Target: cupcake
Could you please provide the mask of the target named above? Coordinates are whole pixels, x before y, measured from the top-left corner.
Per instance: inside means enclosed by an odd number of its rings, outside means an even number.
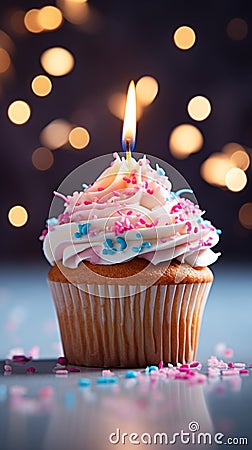
[[[214,277],[208,266],[216,261],[219,255],[211,250],[218,241],[220,232],[204,217],[199,206],[184,196],[188,189],[173,192],[171,182],[164,170],[157,163],[154,169],[145,155],[138,159],[121,157],[116,153],[112,162],[93,184],[84,186],[84,190],[67,196],[54,192],[65,201],[63,213],[47,220],[47,228],[42,232],[43,250],[46,258],[52,266],[48,276],[48,281],[55,304],[65,356],[71,364],[99,367],[144,367],[149,364],[158,364],[161,360],[165,363],[189,363],[195,359],[202,316],[207,298]]]

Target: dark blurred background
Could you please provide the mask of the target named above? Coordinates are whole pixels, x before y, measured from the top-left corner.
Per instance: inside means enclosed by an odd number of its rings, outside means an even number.
[[[252,243],[252,187],[250,158],[252,154],[252,14],[249,2],[225,1],[189,1],[174,2],[162,0],[114,1],[91,0],[85,3],[77,0],[43,1],[10,1],[0,3],[0,88],[1,172],[0,181],[1,203],[1,250],[7,260],[42,259],[41,244],[38,238],[48,214],[53,192],[67,175],[79,165],[97,156],[121,150],[120,138],[122,122],[115,114],[120,114],[121,99],[131,79],[137,81],[147,76],[158,83],[158,92],[153,102],[145,107],[138,125],[136,151],[155,155],[176,167],[192,186],[200,206],[207,211],[205,216],[223,231],[217,250],[223,252],[223,260],[251,259]],[[48,48],[63,47],[74,56],[74,67],[67,73],[55,76],[41,60],[41,56]],[[170,141],[172,130],[182,124],[190,124],[200,130],[204,140],[198,151],[190,150],[190,145],[182,150]],[[203,120],[195,120],[187,111],[188,101],[197,96],[207,97],[211,105],[211,113]],[[31,109],[31,116],[26,123],[17,125],[8,107],[16,100],[23,100]],[[182,26],[190,27],[196,34],[195,45],[184,51],[174,40],[174,33]],[[86,128],[90,137],[90,143],[79,150],[68,142],[69,131],[76,127]],[[28,221],[23,227],[13,226],[8,218],[9,209],[17,205],[23,206],[28,211]],[[37,96],[35,87],[31,88],[32,79],[42,74],[51,80],[52,90],[47,96]],[[233,168],[238,169],[225,186],[226,173]],[[49,4],[59,9],[44,9],[42,14],[38,12]],[[57,68],[58,64],[56,54],[52,58]],[[233,158],[233,152],[242,152]],[[43,19],[44,29],[39,21]],[[43,89],[38,81],[38,89]],[[208,165],[202,165],[207,159]]]

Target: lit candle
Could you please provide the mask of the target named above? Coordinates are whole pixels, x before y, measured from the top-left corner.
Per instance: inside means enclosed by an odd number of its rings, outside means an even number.
[[[131,157],[131,152],[134,150],[136,137],[136,93],[134,81],[131,81],[129,85],[126,102],[124,120],[122,134],[122,147],[126,154],[126,158],[128,161]]]

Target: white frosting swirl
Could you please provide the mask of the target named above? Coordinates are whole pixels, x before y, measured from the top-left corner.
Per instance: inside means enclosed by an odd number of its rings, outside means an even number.
[[[193,266],[207,266],[217,260],[219,253],[214,253],[211,249],[219,240],[219,231],[208,222],[202,218],[203,213],[198,206],[186,199],[176,195],[171,191],[171,184],[164,172],[157,164],[156,171],[150,165],[145,156],[137,161],[132,156],[128,161],[115,154],[115,158],[110,167],[106,169],[94,183],[82,192],[75,192],[66,199],[64,213],[57,218],[48,219],[48,233],[42,233],[44,255],[52,265],[57,259],[62,261],[63,265],[70,268],[76,268],[81,261],[87,260],[95,264],[114,264],[129,260],[137,256],[148,260],[155,264],[176,258]]]

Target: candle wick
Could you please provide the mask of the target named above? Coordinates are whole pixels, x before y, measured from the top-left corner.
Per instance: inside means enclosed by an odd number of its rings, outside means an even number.
[[[126,160],[129,160],[131,157],[131,151],[130,147],[131,141],[130,139],[126,139],[125,141],[126,153]]]

